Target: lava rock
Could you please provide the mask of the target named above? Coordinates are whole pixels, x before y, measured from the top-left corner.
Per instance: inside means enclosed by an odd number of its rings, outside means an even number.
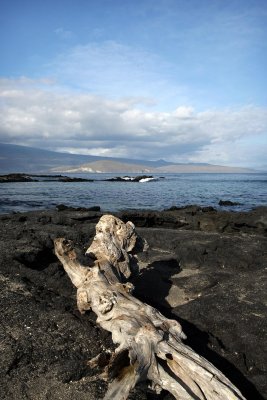
[[[235,202],[227,200],[220,200],[218,204],[221,206],[234,206],[241,205],[241,203],[237,202]]]
[[[0,183],[11,182],[43,182],[47,181],[52,182],[92,182],[95,180],[91,179],[79,178],[75,177],[71,177],[59,175],[38,175],[32,174],[14,173],[12,174],[4,175],[0,175]]]
[[[12,173],[14,174],[1,175],[0,178],[0,183],[17,182],[36,182],[36,180],[34,179],[29,175],[17,173]]]
[[[56,209],[59,211],[95,211],[97,212],[101,210],[100,206],[93,206],[88,208],[82,207],[73,207],[62,204],[60,204],[56,206]]]
[[[261,207],[246,213],[206,210],[195,206],[161,212],[153,211],[141,211],[117,213],[118,217],[135,222],[139,234],[147,240],[150,247],[146,253],[140,254],[140,274],[134,278],[135,296],[149,304],[156,306],[163,314],[180,322],[188,338],[187,343],[219,368],[241,391],[247,399],[263,399],[267,394],[266,366],[267,362],[266,335],[266,290],[265,267],[267,263],[267,207]],[[1,399],[51,400],[58,398],[82,400],[103,398],[106,390],[106,383],[94,377],[101,371],[88,369],[87,361],[98,354],[102,349],[114,348],[110,334],[97,326],[95,315],[89,311],[83,316],[78,312],[76,302],[76,291],[53,252],[53,240],[58,237],[70,238],[84,253],[95,235],[95,225],[103,213],[99,211],[78,210],[66,207],[60,212],[51,210],[12,214],[0,216],[0,301],[1,305],[0,322],[2,329],[0,335],[1,344],[0,375]],[[139,385],[131,395],[131,400],[171,398],[166,394],[158,395],[149,393],[145,387]]]
[[[61,177],[57,180],[60,182],[92,182],[95,180],[91,179],[79,178],[74,177],[70,177],[64,176],[65,177]]]
[[[131,177],[127,176],[119,177],[114,177],[106,179],[102,180],[104,181],[117,182],[139,182],[145,180],[154,180],[156,179],[152,176],[148,175],[139,175],[141,176]]]

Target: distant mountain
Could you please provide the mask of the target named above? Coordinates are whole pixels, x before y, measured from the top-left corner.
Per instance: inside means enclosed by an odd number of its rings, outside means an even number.
[[[76,166],[77,165],[94,160],[94,156],[79,156],[55,152],[41,149],[7,144],[0,144],[0,169],[2,173],[20,172],[31,173],[48,172],[52,168],[57,166],[66,165]]]
[[[101,160],[95,161],[90,163],[84,164],[78,167],[70,168],[63,167],[55,168],[51,171],[58,173],[64,172],[65,173],[79,173],[83,172],[92,173],[112,172],[117,173],[146,173],[155,172],[156,168],[151,167],[147,165],[134,164],[130,163],[131,161],[130,159],[128,163],[124,163],[116,161],[110,160]],[[165,167],[160,167],[163,168]]]
[[[119,173],[165,173],[249,173],[254,172],[253,170],[244,168],[239,168],[215,165],[205,164],[175,164],[167,165],[159,167],[152,167],[145,165],[133,164],[107,160],[103,160],[101,161],[97,161],[81,165],[81,166],[73,168],[69,168],[63,167],[53,169],[53,172],[58,173],[80,173],[84,172],[95,173],[104,173],[108,172]]]
[[[145,164],[146,166],[155,167],[172,164],[163,160],[155,161],[133,160],[123,158],[101,157],[103,156],[83,155],[73,154],[56,152],[35,148],[10,144],[6,144],[0,143],[0,173],[9,173],[18,172],[33,173],[50,172],[55,168],[60,168],[64,166],[68,169],[80,166],[86,163],[102,160],[106,160],[140,165]]]
[[[205,163],[186,164],[178,163],[172,163],[161,160],[155,161],[135,160],[123,158],[118,158],[62,153],[35,148],[8,144],[0,144],[0,174],[20,172],[29,173],[71,173],[94,172],[133,173],[191,173],[195,172],[218,173],[250,173],[255,171],[245,168],[238,168],[207,164]]]

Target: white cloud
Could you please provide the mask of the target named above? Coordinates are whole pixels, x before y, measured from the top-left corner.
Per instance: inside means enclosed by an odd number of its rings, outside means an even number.
[[[187,159],[191,162],[205,162],[209,159],[209,163],[221,165],[229,165],[242,167],[243,166],[249,166],[254,168],[265,169],[266,172],[266,166],[267,142],[260,143],[251,139],[242,138],[244,139],[236,141],[232,143],[227,142],[223,143],[210,144],[205,146],[196,152]]]
[[[176,116],[178,118],[191,118],[189,117],[193,116],[194,109],[192,107],[184,106],[178,106],[174,112],[174,116]]]
[[[259,158],[249,150],[257,145],[251,147],[251,142],[261,142],[257,149],[266,149],[267,119],[267,109],[249,106],[233,110],[228,109],[197,112],[191,107],[180,105],[172,112],[152,111],[146,108],[138,108],[139,99],[131,98],[112,100],[99,96],[61,90],[52,82],[45,79],[36,81],[25,78],[16,80],[0,79],[0,110],[1,116],[0,141],[68,151],[111,156],[154,159],[159,158],[175,161],[189,161],[228,164],[259,165],[264,163],[264,153],[259,151]]]

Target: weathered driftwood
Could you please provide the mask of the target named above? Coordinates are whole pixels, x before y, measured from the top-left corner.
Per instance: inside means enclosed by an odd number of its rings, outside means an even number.
[[[174,320],[167,319],[156,309],[138,300],[131,294],[133,287],[127,280],[137,266],[137,252],[146,248],[146,243],[136,234],[134,225],[130,222],[125,223],[111,215],[104,215],[96,226],[96,235],[91,245],[86,252],[89,259],[85,262],[80,262],[72,242],[61,238],[55,240],[55,252],[73,283],[77,288],[77,300],[78,308],[82,314],[87,310],[91,309],[97,314],[97,323],[103,328],[111,332],[113,341],[118,345],[113,354],[100,355],[88,363],[92,366],[100,362],[106,364],[104,372],[101,377],[110,381],[104,400],[126,400],[130,391],[139,381],[149,381],[151,388],[158,392],[164,389],[168,391],[177,399],[205,399],[216,400],[245,399],[239,391],[224,375],[205,359],[197,354],[189,347],[182,343],[182,339],[186,338],[179,323]]]

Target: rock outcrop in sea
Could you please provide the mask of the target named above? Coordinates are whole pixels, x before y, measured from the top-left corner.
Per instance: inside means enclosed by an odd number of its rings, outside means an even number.
[[[15,173],[11,173],[13,174],[1,175],[0,176],[0,183],[17,182],[39,182],[39,181],[43,182],[47,181],[52,182],[90,182],[94,181],[92,179],[88,179],[76,177],[72,177],[60,175],[41,175],[43,174],[37,175],[33,174]]]
[[[148,182],[157,179],[150,175],[126,176],[128,175],[120,177],[121,176],[104,179],[105,181],[114,182]]]

